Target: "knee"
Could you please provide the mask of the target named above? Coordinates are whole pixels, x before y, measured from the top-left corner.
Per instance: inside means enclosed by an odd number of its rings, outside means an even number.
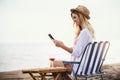
[[[63,67],[64,65],[62,61],[54,61],[53,64],[54,67]]]

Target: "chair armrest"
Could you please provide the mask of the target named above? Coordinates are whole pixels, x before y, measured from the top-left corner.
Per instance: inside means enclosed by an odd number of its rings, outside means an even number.
[[[63,61],[64,66],[66,67],[68,63],[71,67],[72,69],[73,65],[74,64],[79,64],[81,62],[75,61]],[[69,74],[71,74],[71,72],[66,72]],[[73,69],[72,72],[74,71]]]
[[[75,61],[63,61],[63,63],[64,65],[69,64],[79,64],[81,62]]]

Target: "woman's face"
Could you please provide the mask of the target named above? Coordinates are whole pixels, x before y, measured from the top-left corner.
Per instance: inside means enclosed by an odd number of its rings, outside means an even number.
[[[80,25],[80,21],[78,15],[74,13],[73,12],[71,16],[72,18],[72,19],[74,22],[75,23],[78,25]]]

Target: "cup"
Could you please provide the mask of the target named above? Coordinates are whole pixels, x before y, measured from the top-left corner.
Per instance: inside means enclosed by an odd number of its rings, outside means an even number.
[[[54,67],[53,63],[55,60],[55,58],[51,57],[53,58],[49,58],[50,62],[50,67]]]

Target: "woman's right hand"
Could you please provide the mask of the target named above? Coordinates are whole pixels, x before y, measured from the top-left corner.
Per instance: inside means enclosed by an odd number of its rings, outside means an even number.
[[[53,41],[56,46],[61,48],[70,53],[72,53],[73,49],[70,47],[68,47],[65,45],[64,44],[62,41],[54,40]]]
[[[61,47],[61,49],[63,45],[64,47],[64,43],[62,41],[54,40],[53,39],[54,44],[58,47]]]

